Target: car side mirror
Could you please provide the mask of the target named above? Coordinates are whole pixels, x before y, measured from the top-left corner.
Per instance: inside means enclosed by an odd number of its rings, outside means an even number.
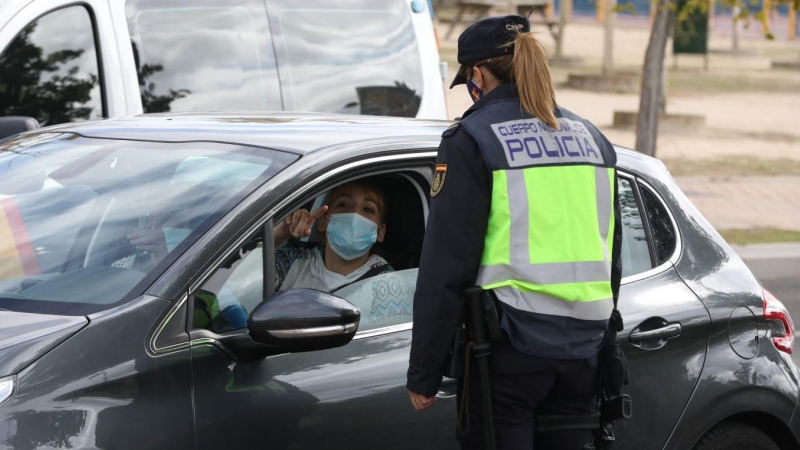
[[[8,116],[6,117],[0,117],[0,140],[4,139],[19,133],[40,128],[38,121],[34,118],[21,116]]]
[[[274,294],[257,306],[248,318],[248,328],[251,338],[256,342],[290,352],[302,352],[322,350],[343,346],[350,342],[356,333],[360,320],[360,310],[345,300],[324,292],[307,289],[291,289]]]

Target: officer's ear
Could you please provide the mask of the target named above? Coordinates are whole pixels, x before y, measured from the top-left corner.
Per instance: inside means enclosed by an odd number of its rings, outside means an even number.
[[[480,66],[472,67],[472,81],[480,87],[478,88],[485,89],[485,78]]]

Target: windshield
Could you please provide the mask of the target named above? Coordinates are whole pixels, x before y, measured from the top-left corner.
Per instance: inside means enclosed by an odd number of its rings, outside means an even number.
[[[163,143],[84,138],[70,133],[39,133],[15,139],[0,145],[0,309],[53,314],[83,315],[105,309],[137,296],[194,241],[245,196],[291,162],[295,157],[281,152],[215,143]]]

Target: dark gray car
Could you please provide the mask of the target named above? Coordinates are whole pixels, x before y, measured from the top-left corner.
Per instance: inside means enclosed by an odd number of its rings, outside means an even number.
[[[56,127],[19,136],[0,145],[0,448],[155,448],[388,449],[455,448],[455,382],[445,379],[433,409],[415,414],[407,397],[405,380],[412,324],[410,310],[386,316],[374,294],[383,288],[404,296],[413,295],[439,135],[449,123],[396,119],[314,115],[226,115],[166,114]],[[620,304],[626,327],[618,338],[628,357],[632,382],[625,390],[634,400],[633,419],[618,423],[616,449],[799,449],[798,370],[790,358],[794,328],[784,306],[769,294],[678,188],[660,161],[618,148],[623,235],[623,281]],[[379,251],[396,270],[346,286],[333,294],[299,290],[274,293],[272,224],[299,207],[315,208],[334,185],[362,176],[379,176],[390,208],[386,238]],[[298,246],[312,246],[319,239],[314,234]]]

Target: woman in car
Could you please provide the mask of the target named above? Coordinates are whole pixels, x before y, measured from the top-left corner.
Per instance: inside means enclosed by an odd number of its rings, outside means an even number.
[[[400,276],[393,274],[394,270],[385,259],[374,253],[374,244],[383,241],[386,233],[387,201],[378,184],[373,180],[366,178],[343,184],[333,189],[328,197],[325,205],[313,212],[302,209],[296,211],[274,229],[275,243],[276,286],[280,289],[301,288],[317,289],[327,292],[344,292],[348,286],[354,285],[345,297],[361,309],[364,322],[375,324],[383,322],[410,319],[412,314],[412,292]],[[298,238],[309,236],[313,225],[318,218],[317,230],[324,235],[321,246],[312,249],[298,248],[284,245],[291,237]],[[372,282],[358,283],[370,278]]]
[[[313,212],[302,209],[296,211],[274,228],[276,271],[276,284],[279,289],[308,288],[331,292],[361,280],[393,270],[386,260],[373,252],[373,246],[384,239],[386,231],[385,219],[387,207],[385,197],[376,183],[369,179],[361,179],[338,186],[329,195],[325,205]],[[322,243],[318,248],[309,249],[292,247],[284,245],[291,238],[302,238],[310,235],[312,226],[318,218],[317,230],[325,235]]]

